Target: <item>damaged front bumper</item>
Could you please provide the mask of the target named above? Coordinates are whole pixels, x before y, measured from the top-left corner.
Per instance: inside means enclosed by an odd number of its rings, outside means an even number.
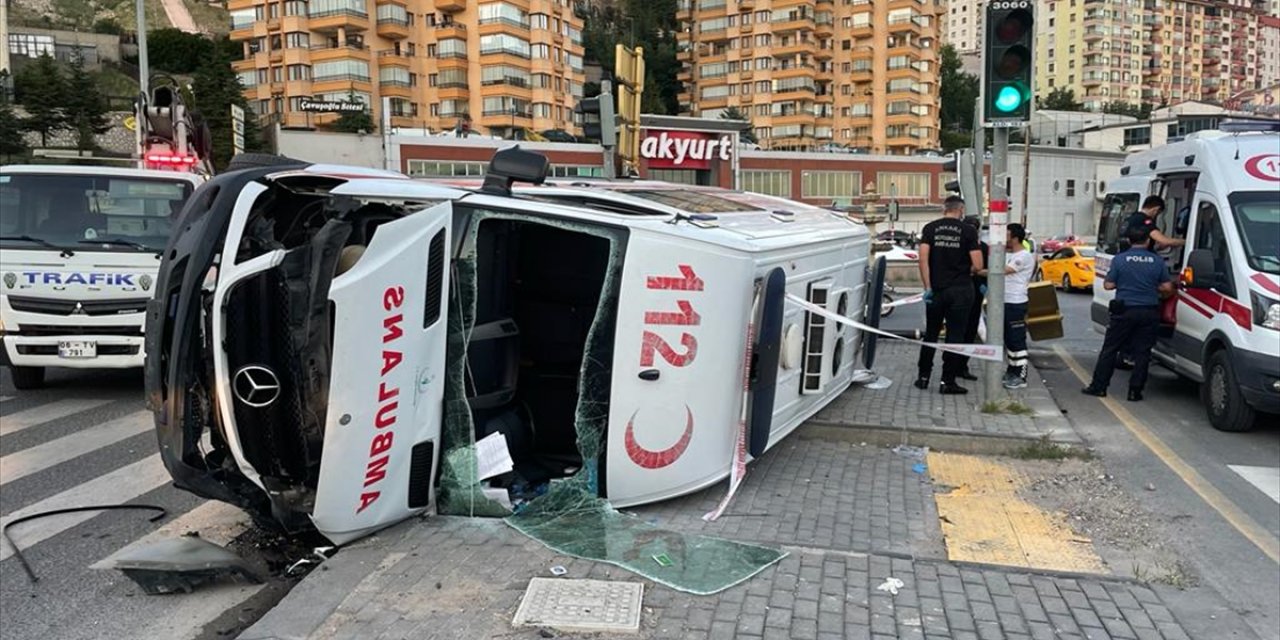
[[[449,212],[399,217],[382,205],[376,222],[363,213],[359,202],[316,192],[294,193],[268,177],[276,168],[232,173],[213,180],[187,211],[161,265],[156,299],[148,309],[146,380],[149,402],[155,416],[162,457],[177,485],[202,496],[236,504],[264,523],[294,533],[314,528],[334,542],[343,543],[421,511],[429,505],[439,429],[440,396],[426,387],[433,376],[425,354],[436,334],[398,309],[422,309],[430,291],[442,297]],[[434,285],[428,283],[432,249],[437,253]],[[438,327],[439,352],[443,354],[443,329]],[[400,364],[408,352],[418,361]]]

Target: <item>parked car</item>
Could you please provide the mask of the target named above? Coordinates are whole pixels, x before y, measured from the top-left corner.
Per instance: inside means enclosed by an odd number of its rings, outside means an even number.
[[[1060,248],[1047,257],[1042,258],[1040,265],[1041,280],[1051,282],[1060,287],[1066,292],[1076,289],[1092,288],[1094,281],[1094,261],[1095,247],[1069,246]]]
[[[919,257],[919,253],[913,249],[909,249],[899,246],[892,246],[889,250],[877,253],[878,256],[884,256],[888,262],[913,262],[917,261]]]
[[[1068,234],[1064,235],[1057,235],[1043,241],[1040,246],[1041,253],[1052,253],[1066,246],[1076,246],[1082,244],[1082,240],[1077,236],[1073,234]]]
[[[912,234],[901,230],[887,230],[877,233],[876,240],[882,242],[890,242],[896,245],[905,246],[911,245],[913,239]]]

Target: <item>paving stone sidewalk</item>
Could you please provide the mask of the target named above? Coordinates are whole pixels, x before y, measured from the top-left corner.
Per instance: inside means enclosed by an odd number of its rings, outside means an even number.
[[[645,584],[640,637],[667,640],[788,639],[808,640],[859,639],[1143,639],[1185,640],[1190,637],[1157,592],[1139,584],[1110,578],[1048,576],[1022,570],[947,563],[928,479],[910,468],[915,462],[883,447],[793,437],[755,463],[728,513],[714,524],[699,519],[722,496],[723,484],[686,498],[628,511],[665,528],[780,546],[790,554],[748,581],[710,597],[684,594],[608,564],[561,556],[496,519],[433,517],[409,521],[347,548],[306,577],[279,605],[240,636],[244,640],[291,639],[368,640],[601,637],[512,627],[511,621],[531,577],[552,577],[550,566],[565,566],[568,578],[637,581]],[[903,582],[896,595],[879,588],[891,577]]]
[[[1028,439],[1046,437],[1058,442],[1078,444],[1083,441],[1062,413],[1034,366],[1029,366],[1028,387],[1020,390],[1002,391],[999,400],[1018,400],[1029,408],[1032,414],[984,413],[980,410],[986,399],[982,391],[984,380],[963,382],[971,391],[966,395],[942,395],[937,390],[939,363],[935,363],[934,386],[928,390],[915,389],[917,346],[883,339],[878,345],[874,371],[893,382],[889,388],[876,390],[856,386],[847,391],[816,415],[811,424],[890,430],[903,430],[916,434],[946,434]],[[971,367],[976,369],[979,361],[972,361]]]

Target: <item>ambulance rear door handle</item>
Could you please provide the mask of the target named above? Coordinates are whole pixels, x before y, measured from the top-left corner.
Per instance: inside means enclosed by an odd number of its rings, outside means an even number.
[[[648,369],[639,373],[639,378],[643,380],[649,381],[653,381],[658,380],[660,376],[660,372],[656,369]]]

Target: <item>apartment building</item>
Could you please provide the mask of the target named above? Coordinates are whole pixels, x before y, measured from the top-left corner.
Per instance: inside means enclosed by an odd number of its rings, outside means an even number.
[[[1037,0],[1037,94],[1046,95],[1056,87],[1070,87],[1089,110],[1113,101],[1159,105],[1195,100],[1223,102],[1235,94],[1273,84],[1274,60],[1264,60],[1271,4],[1265,0]]]
[[[683,64],[678,79],[684,86],[679,98],[682,113],[711,119],[734,107],[749,118],[759,143],[764,149],[799,150],[842,146],[869,153],[905,155],[939,147],[938,24],[940,0],[681,0],[676,11],[680,25],[678,58]]]
[[[947,9],[944,20],[943,43],[952,45],[961,56],[978,56],[984,45],[984,33],[986,0],[952,0],[946,4]]]
[[[290,127],[315,127],[334,121],[337,114],[302,112],[302,100],[345,101],[350,95],[370,106],[376,122],[381,118],[382,97],[390,98],[389,124],[398,127],[451,129],[464,122],[475,132],[507,136],[514,130],[574,130],[572,109],[584,89],[582,23],[568,0],[507,0],[481,3],[454,0],[229,0],[233,40],[244,44],[244,60],[233,63],[253,107],[266,120]]]

